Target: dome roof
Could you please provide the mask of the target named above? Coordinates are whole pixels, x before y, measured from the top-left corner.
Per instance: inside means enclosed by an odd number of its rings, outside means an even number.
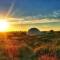
[[[28,35],[39,35],[40,33],[39,29],[35,28],[32,28],[28,30]]]
[[[36,28],[32,28],[28,30],[31,32],[33,32],[40,31]]]

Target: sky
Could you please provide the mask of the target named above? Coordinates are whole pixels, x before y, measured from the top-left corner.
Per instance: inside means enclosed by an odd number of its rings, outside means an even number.
[[[23,30],[26,30],[31,27],[37,27],[42,30],[50,30],[51,29],[56,30],[60,30],[59,26],[60,28],[60,0],[0,0],[0,16],[10,16],[15,19],[12,20],[18,24],[13,24],[16,25],[12,27],[14,27],[15,28],[16,31],[16,29],[18,30],[21,30],[19,29]],[[18,29],[17,28],[17,27],[16,28],[15,27],[15,26],[18,26],[21,26],[21,22],[22,24],[22,27],[24,28],[19,27],[21,28],[18,27],[19,28]],[[19,23],[20,21],[20,24],[17,23]],[[17,19],[17,22],[16,21]]]

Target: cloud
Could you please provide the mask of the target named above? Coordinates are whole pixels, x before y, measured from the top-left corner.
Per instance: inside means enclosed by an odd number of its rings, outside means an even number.
[[[60,30],[59,26],[60,27],[59,21],[60,23],[60,20],[58,19],[47,19],[49,18],[41,19],[34,19],[36,20],[32,19],[30,20],[26,20],[23,18],[11,18],[9,20],[9,24],[12,26],[12,30],[16,30],[20,31],[20,27],[21,29],[21,31],[29,29],[31,27],[36,27],[40,29],[41,30],[52,30],[50,29],[56,30]],[[53,22],[57,22],[58,23],[53,23]],[[22,25],[22,29],[21,27]],[[30,17],[29,16],[29,18],[30,18]],[[52,23],[52,24],[51,25],[51,23]],[[9,28],[9,30],[10,30],[10,29]]]
[[[32,19],[30,20],[26,20],[23,18],[10,18],[10,22],[14,22],[18,24],[29,24],[42,23],[47,23],[56,22],[60,22],[60,20],[58,19],[47,19],[49,18],[43,19],[34,19],[36,20]]]
[[[22,21],[23,24],[29,24],[40,23],[47,23],[56,22],[60,22],[60,20],[58,19],[43,19],[39,20],[34,20],[26,21]]]
[[[46,14],[48,13],[44,14],[39,14],[34,16],[30,16],[34,19],[40,19],[51,18],[55,19],[56,18],[60,18],[60,10],[56,11],[54,11],[50,13]],[[29,19],[29,18],[28,17],[28,19]]]
[[[42,15],[43,14],[39,14],[34,16],[26,16],[22,18],[9,18],[10,22],[11,21],[17,22],[17,25],[19,23],[28,24],[41,23],[47,23],[56,22],[60,22],[60,10],[56,11],[51,12],[53,13]],[[59,18],[59,19],[58,20],[58,18]]]
[[[48,17],[56,18],[60,18],[60,10],[56,11],[53,11],[50,15],[49,13]]]

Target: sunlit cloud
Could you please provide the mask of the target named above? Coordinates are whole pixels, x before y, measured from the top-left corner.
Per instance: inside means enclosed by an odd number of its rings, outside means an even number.
[[[56,22],[60,22],[60,19],[47,19],[49,18],[41,19],[34,19],[32,18],[28,20],[24,18],[8,18],[9,22],[13,23],[14,22],[18,24],[28,24],[41,23],[47,23]],[[30,18],[30,17],[29,16],[29,18]]]
[[[60,22],[60,20],[56,19],[58,20],[53,19],[49,20],[51,19],[42,19],[40,20],[33,20],[27,21],[23,21],[24,24],[29,23],[29,24],[32,23],[30,24],[35,23],[45,23],[56,22]]]
[[[8,29],[8,31],[27,31],[32,25],[32,27],[36,27],[40,29],[41,30],[46,30],[46,31],[51,29],[56,30],[60,30],[59,26],[60,28],[60,23],[59,25],[60,21],[59,19],[47,19],[49,18],[41,19],[33,19],[27,20],[24,18],[7,18],[8,22],[10,26]],[[30,18],[30,17],[29,16],[29,18]],[[56,23],[57,23],[57,24],[56,25]]]

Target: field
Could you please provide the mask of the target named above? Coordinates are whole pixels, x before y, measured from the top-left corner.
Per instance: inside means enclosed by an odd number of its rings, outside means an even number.
[[[0,32],[0,60],[60,60],[60,31],[47,31],[49,32],[45,31],[44,30],[43,34],[39,35],[35,35],[31,36],[26,34],[28,33],[24,32]]]

